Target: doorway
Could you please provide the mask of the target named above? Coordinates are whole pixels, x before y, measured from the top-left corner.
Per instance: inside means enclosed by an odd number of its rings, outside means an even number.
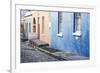
[[[38,28],[38,39],[40,39],[40,25],[39,21],[40,23],[40,19],[39,16],[37,21],[38,23],[37,22]]]

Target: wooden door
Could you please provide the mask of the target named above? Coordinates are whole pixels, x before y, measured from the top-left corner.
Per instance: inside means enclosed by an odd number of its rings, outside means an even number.
[[[49,12],[45,12],[42,11],[38,14],[40,14],[40,19],[41,17],[40,22],[40,33],[39,31],[40,35],[40,40],[45,41],[43,42],[49,43]]]
[[[40,39],[40,17],[38,17],[37,22],[38,27],[37,25],[38,29],[37,31],[38,33],[38,39]]]

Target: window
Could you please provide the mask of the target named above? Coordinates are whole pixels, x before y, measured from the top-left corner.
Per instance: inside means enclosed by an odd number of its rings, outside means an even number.
[[[57,36],[62,37],[63,36],[62,33],[62,12],[58,12],[58,32]]]
[[[81,34],[81,13],[79,12],[75,12],[74,15],[74,30],[72,31],[74,31],[73,35],[78,36],[82,35]]]
[[[36,32],[36,26],[33,26],[33,32]]]
[[[58,33],[61,33],[62,31],[62,12],[58,12]]]
[[[33,24],[36,24],[36,20],[34,16],[33,20]]]
[[[44,16],[42,16],[42,33],[44,33]]]

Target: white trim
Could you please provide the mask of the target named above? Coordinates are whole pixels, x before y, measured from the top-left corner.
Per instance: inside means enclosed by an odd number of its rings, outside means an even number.
[[[81,31],[77,31],[73,33],[72,34],[72,35],[77,36],[81,36]]]
[[[61,32],[56,35],[59,37],[63,37],[63,36],[62,32]]]
[[[28,16],[32,14],[31,10],[30,12],[25,12],[27,13],[23,16]]]

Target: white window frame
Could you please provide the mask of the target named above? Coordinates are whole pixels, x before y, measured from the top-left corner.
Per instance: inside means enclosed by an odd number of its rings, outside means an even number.
[[[58,11],[58,32],[57,36],[62,37],[63,36],[62,31],[62,22],[63,18],[62,13],[61,11]]]
[[[74,28],[73,29],[74,31],[72,35],[77,36],[77,37],[81,36],[81,12],[75,12],[74,15]]]

